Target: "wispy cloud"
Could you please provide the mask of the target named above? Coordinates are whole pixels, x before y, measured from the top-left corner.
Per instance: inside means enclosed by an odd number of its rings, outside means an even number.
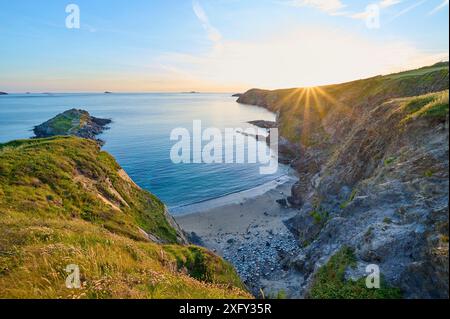
[[[344,13],[341,10],[345,8],[346,6],[342,1],[338,0],[290,0],[284,2],[285,4],[297,7],[311,7],[325,12],[331,15],[340,15]]]
[[[322,11],[329,15],[336,16],[342,16],[354,19],[364,20],[368,18],[370,14],[368,11],[355,12],[351,10],[347,4],[340,0],[286,0],[280,2],[284,4],[297,7],[311,7]],[[406,2],[403,0],[379,0],[369,4],[372,6],[377,6],[381,10]],[[429,0],[419,0],[401,10],[391,17],[390,21],[391,21],[411,11],[417,7],[428,1]],[[441,3],[428,13],[428,15],[433,15],[449,5],[449,0],[443,0]]]
[[[411,11],[417,7],[425,3],[428,0],[421,0],[405,8],[396,14],[392,17],[391,21]]]
[[[401,0],[384,0],[380,2],[379,3],[380,8],[385,8],[398,4],[402,2]]]
[[[427,14],[432,15],[433,15],[438,12],[444,8],[449,5],[449,0],[444,0],[441,4],[436,7]]]
[[[223,46],[222,50],[213,50],[197,55],[174,53],[168,53],[158,57],[160,65],[167,65],[177,72],[177,77],[185,79],[191,78],[193,82],[204,82],[211,86],[229,87],[233,86],[244,89],[251,87],[276,88],[306,86],[343,82],[375,75],[403,70],[431,64],[448,58],[448,52],[423,52],[407,42],[397,40],[387,41],[372,41],[362,36],[342,31],[313,27],[309,28],[303,27],[294,29],[290,27],[277,29],[272,34],[256,37],[250,41],[222,40]]]
[[[221,43],[222,37],[221,33],[211,24],[207,15],[205,11],[198,0],[194,0],[192,6],[193,6],[193,10],[197,18],[198,18],[208,35],[208,38],[217,45]]]
[[[380,10],[385,9],[392,6],[396,5],[402,2],[402,0],[383,0],[376,3],[371,4],[373,5],[377,5]],[[367,11],[362,11],[364,12],[353,13],[348,16],[354,19],[359,19],[363,20],[367,19],[370,13]]]

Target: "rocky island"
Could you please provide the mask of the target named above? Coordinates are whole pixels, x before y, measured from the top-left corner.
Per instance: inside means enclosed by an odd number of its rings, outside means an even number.
[[[0,95],[8,95],[8,93],[4,92],[0,92]]]
[[[58,115],[44,123],[39,125],[34,128],[34,132],[37,138],[43,138],[62,135],[70,135],[93,140],[103,144],[103,141],[96,138],[96,136],[102,133],[112,121],[109,119],[102,119],[91,116],[87,111],[78,109],[71,109]]]

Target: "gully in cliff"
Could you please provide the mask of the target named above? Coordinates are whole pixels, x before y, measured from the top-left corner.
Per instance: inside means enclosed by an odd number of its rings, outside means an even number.
[[[105,142],[95,137],[108,128],[107,125],[113,122],[109,119],[102,119],[91,116],[87,111],[78,109],[71,109],[58,115],[46,122],[34,128],[34,132],[37,138],[42,138],[63,135],[72,135],[97,141],[101,146]]]

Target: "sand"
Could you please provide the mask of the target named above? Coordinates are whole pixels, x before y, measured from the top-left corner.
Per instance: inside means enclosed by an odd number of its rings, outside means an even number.
[[[242,279],[256,296],[261,296],[261,289],[266,296],[274,296],[281,292],[294,299],[298,294],[302,279],[296,277],[294,273],[283,270],[283,259],[288,255],[294,255],[298,249],[298,244],[283,222],[296,214],[296,209],[290,208],[284,208],[275,201],[288,197],[292,186],[298,179],[291,170],[289,174],[272,182],[248,191],[230,195],[225,197],[187,207],[184,211],[184,215],[174,217],[180,225],[187,233],[194,234],[195,244],[200,244],[212,250],[234,264]]]

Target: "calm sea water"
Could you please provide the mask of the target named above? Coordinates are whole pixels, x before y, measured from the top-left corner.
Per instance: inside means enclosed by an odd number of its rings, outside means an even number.
[[[275,116],[264,109],[252,106],[240,105],[228,94],[70,94],[38,95],[30,94],[0,96],[0,143],[33,136],[32,127],[37,125],[70,108],[81,108],[90,112],[93,116],[110,118],[114,121],[109,130],[99,137],[106,141],[104,149],[112,154],[135,182],[143,188],[153,192],[175,211],[178,207],[200,202],[256,187],[277,178],[286,172],[282,166],[275,175],[259,175],[260,164],[173,164],[170,158],[170,150],[176,142],[170,140],[170,134],[173,128],[183,127],[192,132],[192,120],[201,120],[203,128],[216,127],[222,130],[227,127],[248,127],[247,120],[274,120]]]

